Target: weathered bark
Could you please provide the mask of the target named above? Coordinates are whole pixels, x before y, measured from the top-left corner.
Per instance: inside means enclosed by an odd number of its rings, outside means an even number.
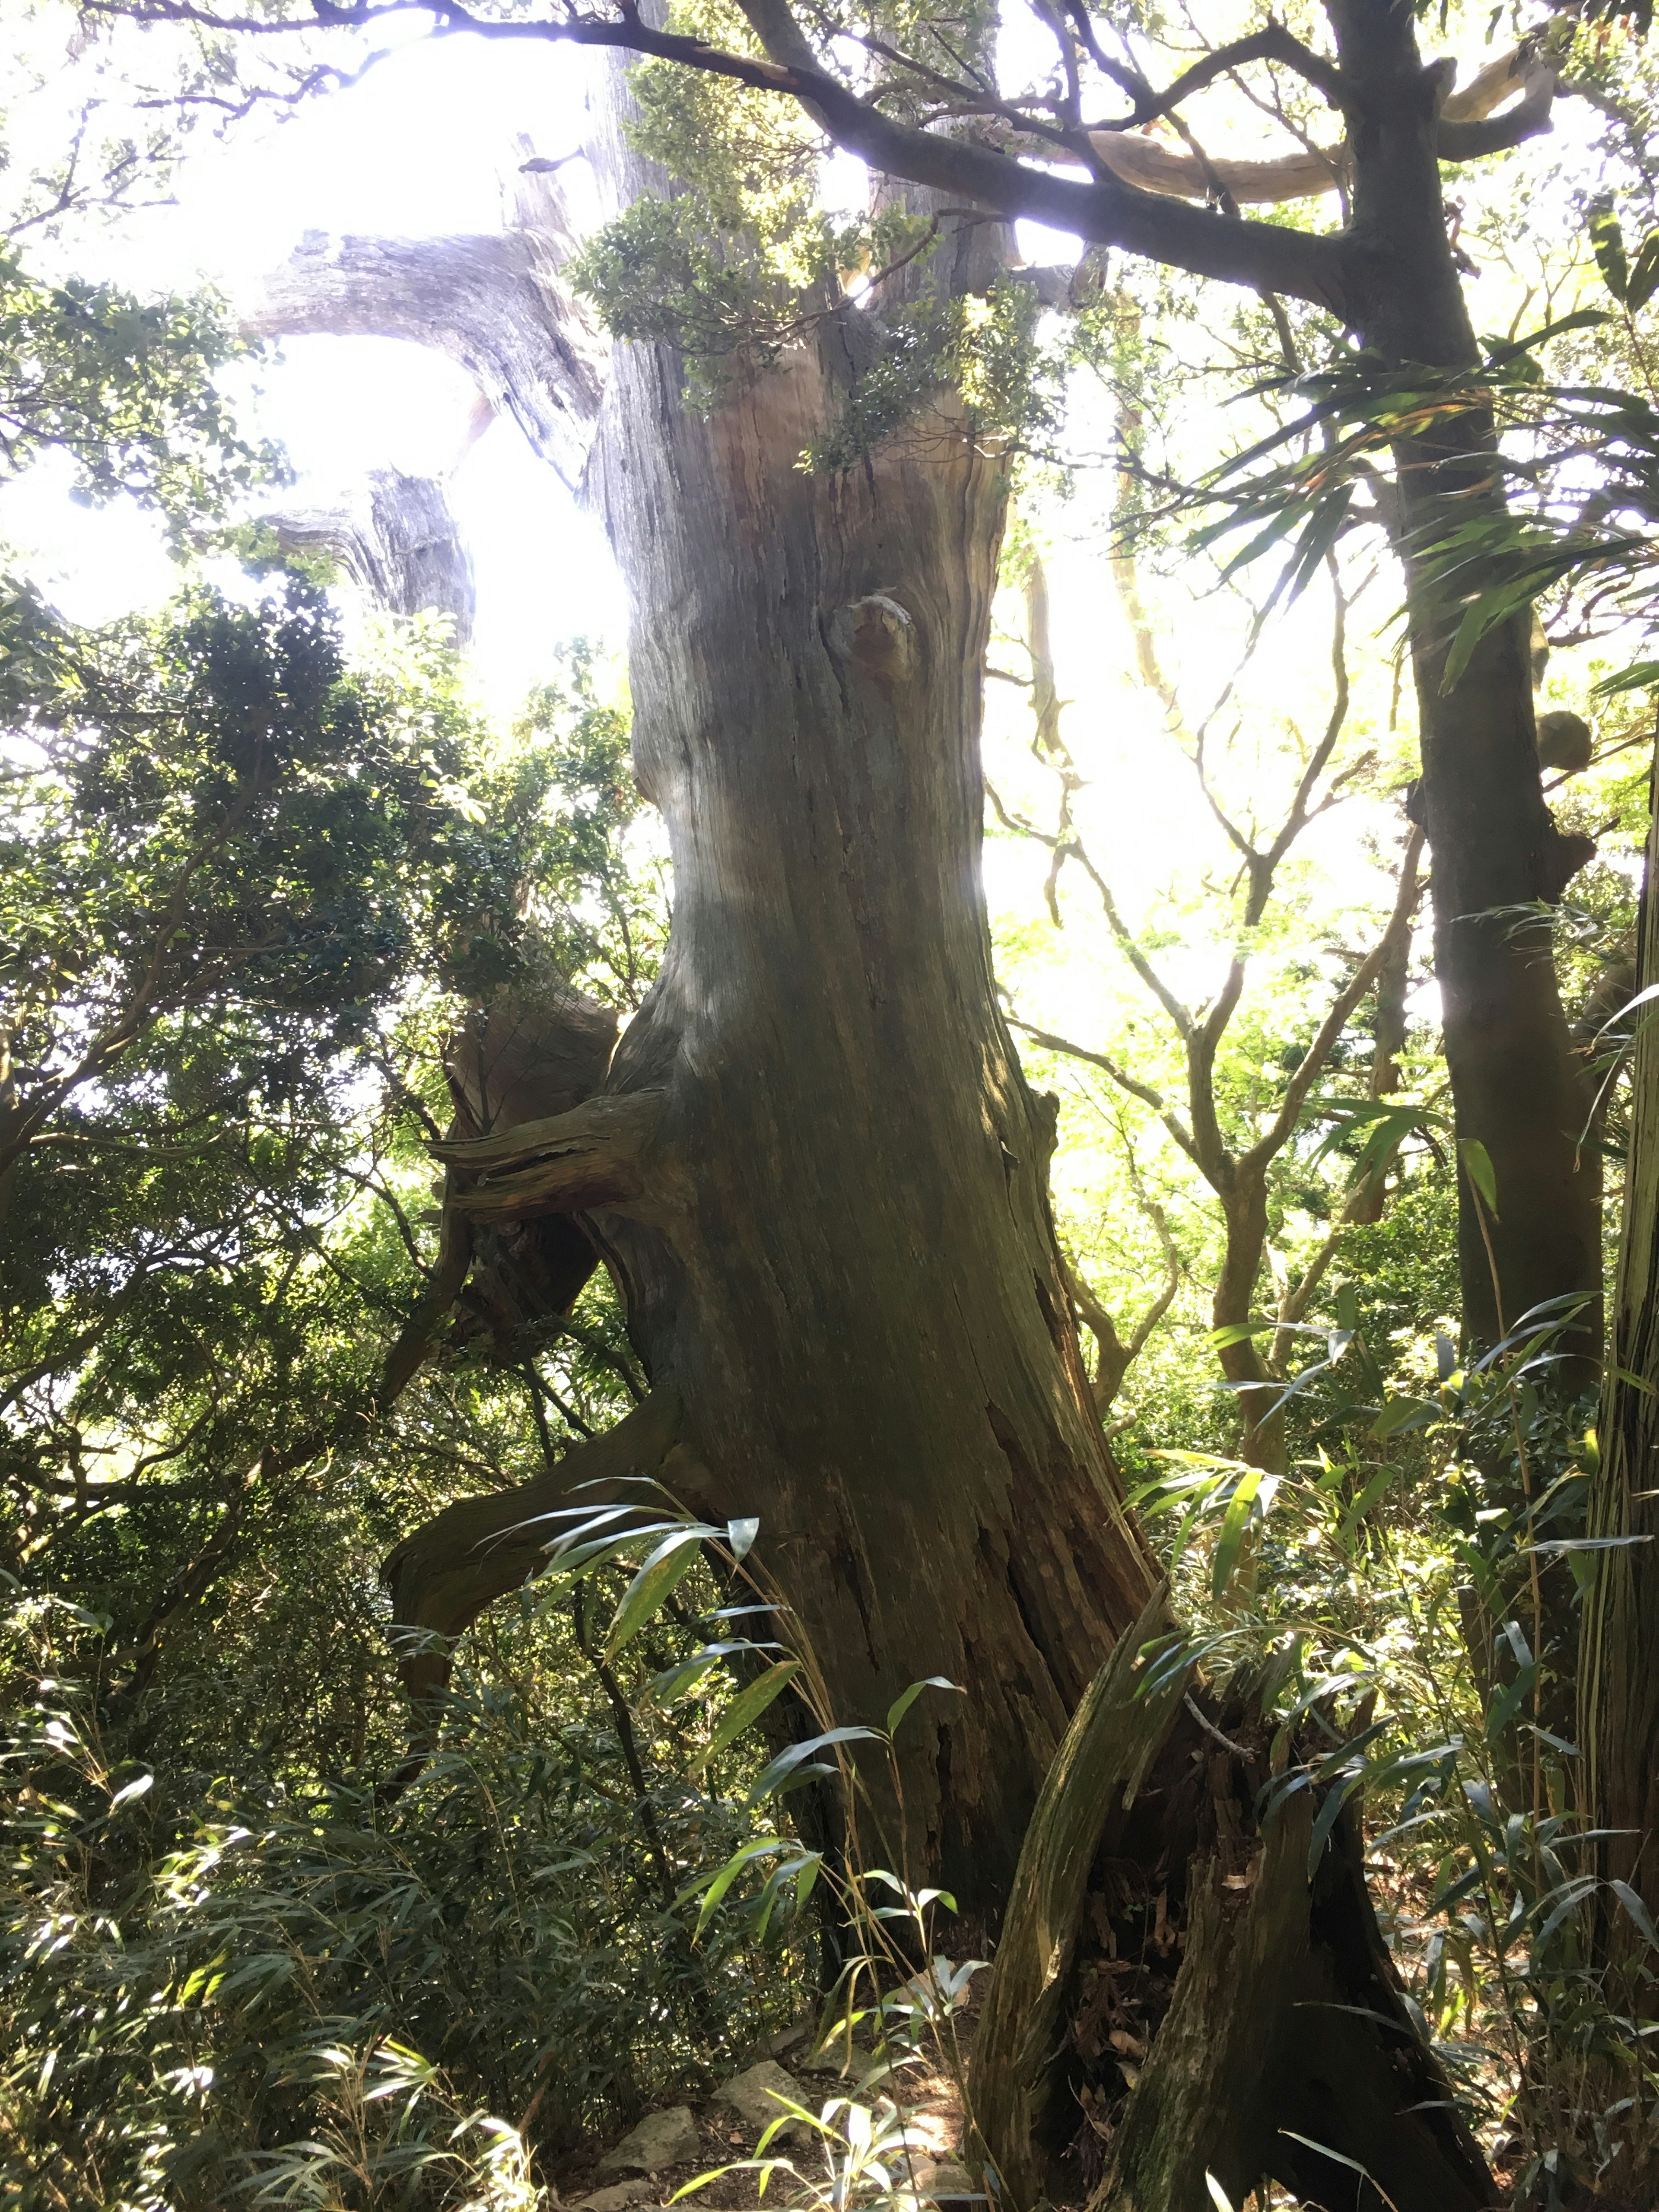
[[[1490,2212],[1498,2197],[1479,2149],[1451,2106],[1449,2083],[1413,2025],[1365,1889],[1361,1839],[1346,1808],[1311,1879],[1308,1869],[1313,1807],[1304,1792],[1270,1821],[1257,1846],[1201,1853],[1187,1869],[1184,1948],[1172,2002],[1118,2124],[1090,2212],[1209,2212],[1211,2172],[1237,2205],[1260,2180],[1271,2176],[1303,2203],[1352,2205],[1360,2212],[1411,2206],[1414,2212]]]
[[[910,1680],[944,1672],[969,1693],[913,1717],[901,1740],[911,1848],[974,1911],[999,1908],[1044,1770],[1097,1664],[1146,1602],[1152,1572],[1123,1514],[1089,1394],[1047,1204],[1044,1134],[996,1006],[978,861],[980,686],[1005,494],[998,462],[972,449],[947,410],[845,477],[813,477],[796,465],[853,372],[857,321],[847,314],[704,422],[681,405],[672,358],[642,346],[620,350],[594,466],[595,493],[631,592],[635,770],[667,822],[675,861],[675,926],[663,978],[620,1043],[611,1089],[662,1091],[660,1224],[602,1212],[590,1224],[626,1293],[631,1328],[657,1382],[673,1386],[726,1510],[761,1514],[763,1547],[826,1675],[837,1719],[871,1718]]]
[[[1070,2118],[1062,2110],[1061,2065],[1075,1947],[1095,1857],[1117,1829],[1168,1735],[1191,1670],[1178,1670],[1158,1696],[1137,1698],[1139,1653],[1144,1644],[1170,1626],[1166,1592],[1160,1588],[1095,1679],[1066,1731],[1028,1828],[974,2047],[969,2101],[982,2155],[989,2155],[1014,2206],[1036,2204],[1043,2191],[1046,2147],[1052,2148]]]
[[[710,1514],[758,1513],[762,1555],[816,1653],[838,1720],[877,1718],[909,1680],[942,1672],[970,1693],[913,1716],[900,1740],[910,1847],[972,1912],[999,1910],[1048,1759],[1112,1638],[1139,1614],[1155,1577],[1127,1519],[1090,1395],[1046,1198],[1047,1133],[997,1009],[980,874],[979,690],[1006,489],[998,459],[975,449],[950,401],[855,472],[823,478],[797,465],[859,369],[860,315],[842,307],[763,380],[734,388],[708,420],[682,404],[678,365],[665,349],[619,348],[588,481],[631,591],[635,773],[666,820],[675,865],[674,928],[663,976],[623,1036],[602,1091],[546,1128],[500,1122],[485,1147],[456,1147],[457,1203],[475,1223],[573,1212],[611,1267],[653,1390],[683,1407],[684,1452]],[[474,324],[492,323],[477,271],[544,263],[521,248],[401,249],[359,240],[307,264],[326,273],[323,303],[292,302],[289,326],[387,327],[403,311],[341,300],[355,281],[414,299],[438,335],[462,319],[430,287],[458,269]],[[411,1594],[430,1531],[394,1557],[398,1619],[451,1635],[538,1557],[538,1543],[501,1544],[493,1519],[482,1547],[446,1526],[443,1620]],[[985,225],[962,224],[935,255],[929,274],[968,283],[988,269]]]
[[[1603,1873],[1631,1885],[1651,1915],[1659,1915],[1659,1032],[1650,1006],[1639,1010],[1630,1077],[1630,1137],[1610,1357],[1598,1425],[1599,1456],[1590,1485],[1587,1533],[1609,1547],[1589,1556],[1594,1575],[1583,1604],[1579,1678],[1580,1739],[1586,1761],[1586,1791],[1591,1826],[1612,1831],[1601,1847]],[[1638,980],[1644,988],[1659,979],[1659,827],[1657,818],[1650,832],[1639,934]],[[1619,1964],[1633,1963],[1645,1948],[1626,1911],[1608,1899],[1606,1951]],[[1643,1997],[1632,1988],[1632,1998],[1651,2014],[1653,1991]]]
[[[1423,764],[1422,805],[1432,858],[1436,964],[1459,1139],[1483,1144],[1497,1176],[1498,1212],[1483,1223],[1468,1176],[1460,1176],[1460,1251],[1464,1325],[1473,1340],[1492,1343],[1524,1312],[1553,1297],[1578,1293],[1590,1302],[1566,1376],[1580,1381],[1592,1370],[1599,1340],[1599,1182],[1591,1152],[1578,1148],[1587,1103],[1559,999],[1546,924],[1517,922],[1518,908],[1555,902],[1584,853],[1558,832],[1543,798],[1535,737],[1528,620],[1521,616],[1487,634],[1455,682],[1445,682],[1449,636],[1455,625],[1425,572],[1425,554],[1449,527],[1499,503],[1491,421],[1474,409],[1401,444],[1396,460]],[[1342,73],[1352,86],[1353,215],[1346,244],[1351,314],[1362,338],[1389,362],[1464,369],[1480,358],[1446,229],[1437,148],[1446,70],[1420,62],[1412,17],[1379,0],[1328,0]]]
[[[1311,1872],[1312,1795],[1297,1792],[1258,1828],[1253,1811],[1269,1778],[1267,1733],[1243,1700],[1223,1711],[1227,1735],[1187,1692],[1188,1674],[1165,1670],[1159,1687],[1138,1690],[1134,1643],[1157,1628],[1154,1607],[1107,1665],[1076,1716],[1029,1832],[975,2045],[970,2100],[988,2154],[1016,2208],[1076,2193],[1075,2178],[1060,2165],[1081,2106],[1106,2151],[1091,2212],[1211,2212],[1210,2174],[1236,2205],[1269,2176],[1305,2202],[1424,2212],[1486,2212],[1496,2195],[1480,2153],[1450,2104],[1446,2080],[1414,2027],[1367,1899],[1358,1825],[1346,1807]],[[1118,2094],[1103,2099],[1091,2083],[1082,2024],[1097,2008],[1102,1979],[1117,2013],[1141,2013],[1144,2034],[1110,2040],[1102,2054]],[[1119,1868],[1133,1873],[1153,1911],[1132,1912],[1120,1944],[1113,1901]],[[1084,1987],[1077,1957],[1086,1910],[1110,1942]],[[1109,2059],[1115,2049],[1136,2053],[1128,2073]],[[1158,1989],[1136,1996],[1150,1969]]]
[[[379,604],[395,614],[436,612],[451,617],[455,645],[464,650],[471,642],[477,604],[472,568],[441,483],[390,470],[370,471],[352,503],[339,508],[286,510],[267,518],[284,552],[328,553]]]

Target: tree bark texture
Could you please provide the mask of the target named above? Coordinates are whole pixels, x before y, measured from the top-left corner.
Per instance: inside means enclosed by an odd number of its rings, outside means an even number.
[[[532,447],[574,489],[581,479],[604,382],[605,344],[557,276],[569,235],[522,223],[502,232],[431,240],[306,234],[289,262],[271,276],[246,326],[253,335],[321,334],[398,338],[444,353],[471,378],[484,404],[514,419]],[[527,179],[520,203],[545,210],[556,203],[550,179]]]
[[[1601,1847],[1605,1874],[1631,1884],[1651,1914],[1659,1912],[1659,1034],[1650,1006],[1639,1009],[1631,1073],[1629,1155],[1609,1362],[1598,1426],[1599,1461],[1590,1486],[1587,1533],[1610,1547],[1590,1556],[1595,1577],[1584,1601],[1579,1674],[1580,1741],[1585,1753],[1590,1825],[1613,1831]],[[1659,980],[1659,823],[1650,830],[1637,973],[1641,988]],[[1613,1957],[1633,1960],[1644,1948],[1627,1912],[1609,1905],[1608,1948]],[[1643,2009],[1654,2009],[1650,1990]]]
[[[1574,1339],[1580,1358],[1567,1370],[1580,1382],[1592,1372],[1599,1336],[1600,1188],[1593,1147],[1579,1144],[1588,1104],[1559,998],[1545,920],[1525,922],[1521,908],[1553,904],[1587,852],[1557,830],[1543,797],[1537,752],[1527,617],[1490,630],[1454,684],[1446,684],[1447,652],[1458,613],[1441,604],[1424,573],[1424,551],[1456,522],[1502,510],[1491,419],[1472,409],[1401,445],[1396,458],[1423,764],[1422,800],[1432,861],[1436,968],[1459,1138],[1483,1144],[1495,1170],[1498,1212],[1482,1222],[1467,1175],[1460,1176],[1460,1256],[1465,1329],[1490,1345],[1525,1312],[1550,1297],[1578,1293],[1591,1305]],[[1466,369],[1480,358],[1446,231],[1437,147],[1448,68],[1420,62],[1412,16],[1379,0],[1328,0],[1342,71],[1354,88],[1352,220],[1346,240],[1350,316],[1361,337],[1390,363]]]
[[[653,1427],[670,1402],[688,1500],[705,1513],[761,1516],[758,1552],[816,1656],[837,1722],[877,1720],[909,1681],[941,1673],[968,1689],[916,1709],[899,1740],[912,1863],[953,1887],[967,1912],[999,1911],[1044,1772],[1088,1680],[1154,1585],[1091,1404],[1047,1199],[1048,1119],[1026,1088],[996,1000],[981,879],[980,692],[1006,489],[997,456],[975,450],[951,400],[854,471],[827,477],[798,465],[860,368],[859,313],[826,301],[824,319],[771,374],[734,387],[707,419],[683,404],[678,362],[666,348],[618,346],[587,481],[630,591],[635,774],[667,824],[675,869],[674,928],[662,977],[626,1030],[597,1096],[447,1153],[455,1211],[477,1227],[556,1217],[579,1223],[615,1276],[651,1386],[646,1473],[665,1471]],[[465,253],[357,240],[308,257],[325,296],[284,307],[305,327],[387,328],[413,298],[437,343],[465,319],[441,289],[459,269],[469,328],[493,325],[481,268],[513,289],[542,248],[464,240]],[[399,1620],[452,1636],[538,1555],[501,1541],[500,1514],[548,1510],[559,1480],[514,1504],[490,1500],[482,1542],[450,1517],[414,1534],[389,1564]],[[987,227],[963,223],[932,264],[968,282]],[[586,1446],[556,1472],[580,1482]]]
[[[907,1682],[938,1672],[969,1686],[960,1701],[929,1701],[902,1736],[907,1826],[917,1856],[971,1911],[1000,1905],[1043,1773],[1095,1667],[1145,1604],[1152,1575],[1123,1513],[1085,1375],[1046,1198],[1046,1137],[996,1006],[981,879],[980,690],[1005,494],[1000,468],[946,419],[835,478],[796,465],[850,369],[842,320],[703,422],[681,404],[675,362],[659,349],[622,349],[595,462],[595,492],[631,592],[635,772],[667,821],[676,870],[674,929],[663,978],[621,1042],[609,1090],[661,1091],[655,1195],[589,1224],[619,1282],[653,1382],[672,1384],[730,1511],[761,1514],[763,1549],[827,1676],[837,1721],[877,1719]]]
[[[1479,2150],[1452,2106],[1445,2077],[1415,2027],[1367,1897],[1356,1807],[1345,1807],[1317,1858],[1311,1855],[1314,1800],[1304,1789],[1255,1819],[1271,1778],[1267,1728],[1246,1698],[1226,1698],[1211,1720],[1187,1671],[1160,1663],[1148,1684],[1140,1645],[1159,1628],[1158,1599],[1097,1677],[1073,1720],[1028,1832],[975,2047],[970,2100],[981,2142],[1017,2209],[1079,2194],[1067,2142],[1082,2117],[1104,2161],[1088,2195],[1091,2212],[1212,2212],[1212,2175],[1236,2206],[1269,2177],[1308,2204],[1354,2206],[1364,2212],[1487,2212],[1497,2195]]]

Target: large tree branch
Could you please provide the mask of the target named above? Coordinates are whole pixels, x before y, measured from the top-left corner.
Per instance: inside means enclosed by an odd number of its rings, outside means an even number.
[[[466,371],[491,409],[512,415],[533,447],[574,489],[580,480],[603,392],[606,343],[558,278],[562,240],[547,230],[520,228],[496,234],[416,240],[308,234],[288,263],[270,278],[246,325],[253,333],[377,336],[402,339],[443,352]]]
[[[1221,281],[1279,290],[1341,313],[1341,250],[1336,242],[1265,224],[1237,222],[1218,226],[1204,216],[1188,225],[1170,224],[1158,198],[1113,178],[1082,185],[969,142],[912,128],[890,118],[822,71],[785,0],[742,0],[744,14],[772,61],[787,72],[787,84],[840,146],[860,155],[879,172],[964,196],[1008,216],[1036,216],[1096,243],[1119,247]]]
[[[1147,93],[1138,97],[1131,114],[1112,128],[1127,132],[1172,112],[1174,109],[1224,75],[1252,61],[1267,60],[1289,67],[1319,91],[1331,106],[1345,111],[1352,100],[1351,90],[1336,64],[1310,50],[1281,23],[1274,21],[1261,30],[1214,50],[1188,69],[1162,94]]]
[[[1175,154],[1121,127],[1090,133],[1093,151],[1111,174],[1079,183],[991,148],[900,122],[823,69],[785,0],[744,0],[744,12],[765,51],[760,58],[648,23],[631,0],[614,19],[571,13],[556,19],[505,20],[476,14],[459,0],[313,0],[313,24],[360,30],[389,18],[420,12],[434,21],[439,33],[572,44],[654,57],[797,100],[841,148],[861,157],[877,172],[968,199],[1010,218],[1028,217],[1198,275],[1305,300],[1341,315],[1346,312],[1346,241],[1262,222],[1215,221],[1169,202],[1212,198],[1219,185],[1234,204],[1278,203],[1337,189],[1344,149],[1303,151],[1279,161],[1234,163]],[[1542,60],[1543,33],[1486,70],[1443,106],[1441,156],[1460,161],[1501,149],[1548,127],[1554,80]],[[88,0],[94,10],[180,23],[244,37],[278,36],[307,27],[295,20],[235,15],[178,0]],[[1155,94],[1135,73],[1111,64],[1091,39],[1084,42],[1097,62],[1142,106],[1149,94],[1158,113],[1197,87],[1191,70],[1164,95]],[[1286,35],[1285,51],[1274,54],[1334,97],[1343,86],[1336,70]],[[1516,108],[1489,122],[1486,116],[1525,74],[1526,88]],[[449,242],[489,247],[500,240]]]
[[[567,1524],[556,1516],[580,1485],[581,1503],[594,1506],[641,1500],[640,1479],[670,1475],[694,1504],[707,1505],[705,1470],[681,1444],[682,1408],[673,1392],[659,1389],[615,1427],[580,1445],[526,1484],[453,1503],[395,1547],[380,1573],[392,1597],[394,1638],[400,1646],[404,1683],[416,1698],[442,1684],[449,1670],[447,1650],[489,1603],[527,1581]]]
[[[841,149],[858,155],[880,173],[942,191],[1007,216],[1037,218],[1097,244],[1118,246],[1194,274],[1306,300],[1340,314],[1345,308],[1344,256],[1340,242],[1262,222],[1215,223],[1208,216],[1112,178],[1082,184],[964,138],[950,137],[898,121],[822,69],[783,0],[750,0],[745,11],[765,50],[764,58],[717,47],[697,37],[653,27],[630,4],[614,20],[575,14],[555,20],[502,20],[480,15],[453,0],[392,0],[386,5],[337,6],[313,0],[316,19],[335,28],[363,28],[392,16],[420,11],[434,19],[440,34],[470,33],[489,40],[538,40],[626,52],[663,59],[799,100]],[[291,33],[303,25],[223,13],[183,0],[125,0],[121,11],[145,21],[181,21],[240,37]],[[470,328],[450,328],[424,337],[465,356],[487,351]],[[264,318],[264,329],[377,328],[373,323],[287,322]],[[486,262],[501,240],[447,241]],[[406,293],[410,270],[380,271],[393,294]],[[389,252],[394,241],[349,240],[347,246]],[[404,317],[391,335],[418,335]],[[404,246],[404,255],[428,256],[431,248]],[[508,395],[508,380],[495,378],[501,397]]]
[[[1091,131],[1088,137],[1097,155],[1122,182],[1146,191],[1203,202],[1213,198],[1218,183],[1237,204],[1279,204],[1337,191],[1350,177],[1352,162],[1346,143],[1264,160],[1200,158],[1151,138],[1115,129]],[[1482,70],[1462,91],[1447,98],[1439,121],[1438,152],[1442,161],[1462,162],[1511,148],[1549,130],[1557,78],[1535,52],[1519,47]],[[1491,112],[1519,90],[1522,98],[1500,115]]]
[[[464,648],[470,643],[477,602],[472,570],[441,483],[390,470],[372,471],[350,503],[338,508],[287,510],[266,518],[285,552],[324,552],[334,557],[374,600],[392,612],[410,615],[432,611],[451,617],[456,646]]]
[[[590,1098],[567,1112],[511,1127],[495,1136],[432,1145],[429,1150],[465,1179],[447,1201],[458,1210],[480,1221],[524,1220],[545,1213],[580,1212],[599,1208],[627,1209],[646,1194],[649,1159],[665,1103],[664,1094],[653,1090]]]

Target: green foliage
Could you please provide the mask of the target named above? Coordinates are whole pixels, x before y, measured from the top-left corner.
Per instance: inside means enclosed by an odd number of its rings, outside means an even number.
[[[47,1600],[15,1605],[7,1625],[7,1764],[15,1809],[6,1871],[6,2062],[0,2094],[8,2169],[39,2199],[147,2208],[216,2207],[230,2185],[263,2203],[338,2207],[483,2204],[495,2212],[542,2203],[530,2147],[557,2148],[665,2093],[706,2089],[708,2066],[793,2007],[792,1970],[774,1932],[763,1986],[754,1978],[738,1899],[710,1917],[694,1950],[686,1923],[659,1887],[653,1844],[682,1875],[722,1855],[742,1829],[727,1801],[678,1780],[684,1740],[660,1716],[639,1736],[651,1796],[644,1826],[617,1732],[555,1611],[527,1595],[517,1626],[496,1632],[501,1678],[475,1677],[449,1701],[443,1743],[393,1802],[358,1774],[318,1768],[239,1735],[232,1668],[270,1632],[245,1623],[171,1688],[196,1708],[191,1735],[111,1728],[112,1655],[95,1617]],[[395,1718],[380,1750],[396,1756]]]
[[[886,318],[876,334],[872,358],[854,383],[832,428],[808,449],[811,465],[826,471],[850,467],[908,422],[915,422],[921,438],[934,429],[998,445],[1030,441],[1053,428],[1059,416],[1052,384],[1054,366],[1036,343],[1039,306],[1031,287],[1006,279],[992,284],[986,291],[921,301]],[[930,423],[925,412],[943,390],[952,391],[961,407],[945,420]]]
[[[728,81],[697,76],[672,64],[645,63],[631,78],[638,112],[629,125],[629,139],[641,155],[672,172],[679,187],[672,198],[644,195],[586,244],[573,266],[573,280],[617,336],[672,342],[684,356],[692,398],[711,407],[729,381],[769,367],[787,344],[805,336],[835,303],[840,277],[866,264],[876,243],[866,223],[837,224],[813,204],[821,137],[793,106]],[[737,12],[715,7],[680,12],[675,27],[741,48],[753,44]],[[883,246],[903,231],[902,220],[878,227]]]
[[[521,856],[524,878],[533,889],[529,913],[548,953],[562,974],[604,1002],[635,1008],[658,970],[666,943],[667,874],[665,860],[647,841],[648,815],[631,776],[629,718],[624,708],[601,698],[597,655],[584,640],[566,649],[562,678],[538,688],[514,730],[514,764],[503,771],[497,803],[507,818],[538,823],[532,842]]]
[[[1600,1882],[1576,1799],[1571,1691],[1579,1593],[1597,1571],[1598,1545],[1583,1535],[1589,1407],[1564,1408],[1549,1377],[1563,1314],[1541,1311],[1467,1368],[1444,1333],[1401,1338],[1389,1363],[1374,1355],[1352,1285],[1339,1292],[1326,1350],[1295,1381],[1318,1409],[1317,1446],[1282,1480],[1217,1456],[1172,1452],[1139,1495],[1142,1510],[1175,1531],[1166,1553],[1199,1630],[1169,1643],[1152,1673],[1190,1657],[1260,1686],[1279,1737],[1262,1818],[1301,1790],[1318,1796],[1314,1852],[1322,1850],[1344,1799],[1363,1791],[1385,1930],[1439,2054],[1476,2120],[1510,2130],[1522,2188],[1551,2166],[1586,2179],[1615,2154],[1629,2107],[1586,2102],[1609,2079],[1641,2105],[1652,2097],[1652,2068],[1630,2020],[1608,2007],[1594,1960],[1596,1915],[1628,1913],[1646,1951],[1641,1978],[1659,1974],[1659,1942],[1634,1891]],[[1320,1748],[1299,1759],[1281,1755],[1311,1720]]]
[[[13,247],[0,248],[0,471],[15,476],[53,451],[70,457],[82,496],[102,500],[121,493],[164,510],[177,532],[198,526],[274,472],[274,456],[240,440],[214,373],[251,350],[216,302],[176,298],[146,302],[117,289],[72,280],[54,286],[30,276]]]

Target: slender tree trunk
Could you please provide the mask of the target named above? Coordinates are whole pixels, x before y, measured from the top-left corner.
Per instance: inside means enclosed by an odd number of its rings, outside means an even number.
[[[1630,1886],[1650,1916],[1659,1915],[1659,1033],[1649,1007],[1640,1010],[1632,1068],[1629,1152],[1610,1357],[1598,1426],[1599,1457],[1591,1483],[1588,1533],[1608,1548],[1588,1555],[1594,1572],[1583,1606],[1579,1678],[1580,1740],[1584,1750],[1589,1825],[1611,1832],[1601,1845],[1603,1873]],[[1659,976],[1659,820],[1650,828],[1638,943],[1638,984],[1649,988]],[[1607,1954],[1618,1964],[1635,1964],[1646,1950],[1640,1932],[1624,1905],[1607,1899]],[[1654,1995],[1633,1981],[1632,2000],[1651,2015]]]
[[[1421,554],[1455,520],[1499,508],[1491,419],[1473,409],[1400,446],[1396,457],[1423,761],[1422,796],[1432,860],[1436,967],[1459,1138],[1483,1145],[1495,1170],[1498,1212],[1483,1222],[1467,1175],[1460,1176],[1460,1255],[1465,1327],[1474,1339],[1492,1343],[1527,1310],[1550,1297],[1577,1292],[1592,1305],[1577,1331],[1571,1380],[1588,1380],[1599,1346],[1600,1182],[1590,1148],[1578,1146],[1587,1105],[1557,987],[1545,920],[1527,924],[1517,910],[1554,902],[1586,851],[1558,832],[1543,799],[1536,749],[1527,617],[1520,616],[1488,633],[1454,684],[1445,683],[1449,637],[1456,623],[1425,582]],[[1350,265],[1358,335],[1389,362],[1463,369],[1480,357],[1447,235],[1436,145],[1439,111],[1449,87],[1446,64],[1422,65],[1411,15],[1380,0],[1329,0],[1342,70],[1358,93],[1349,123],[1355,167]]]
[[[1231,1188],[1220,1194],[1224,1228],[1224,1255],[1212,1303],[1212,1325],[1218,1330],[1249,1323],[1254,1313],[1255,1291],[1267,1249],[1267,1209],[1265,1173],[1234,1171]],[[1221,1346],[1217,1355],[1224,1376],[1237,1387],[1236,1394],[1241,1420],[1240,1456],[1250,1464],[1282,1475],[1286,1471],[1288,1446],[1282,1388],[1271,1373],[1255,1338],[1243,1337]]]

